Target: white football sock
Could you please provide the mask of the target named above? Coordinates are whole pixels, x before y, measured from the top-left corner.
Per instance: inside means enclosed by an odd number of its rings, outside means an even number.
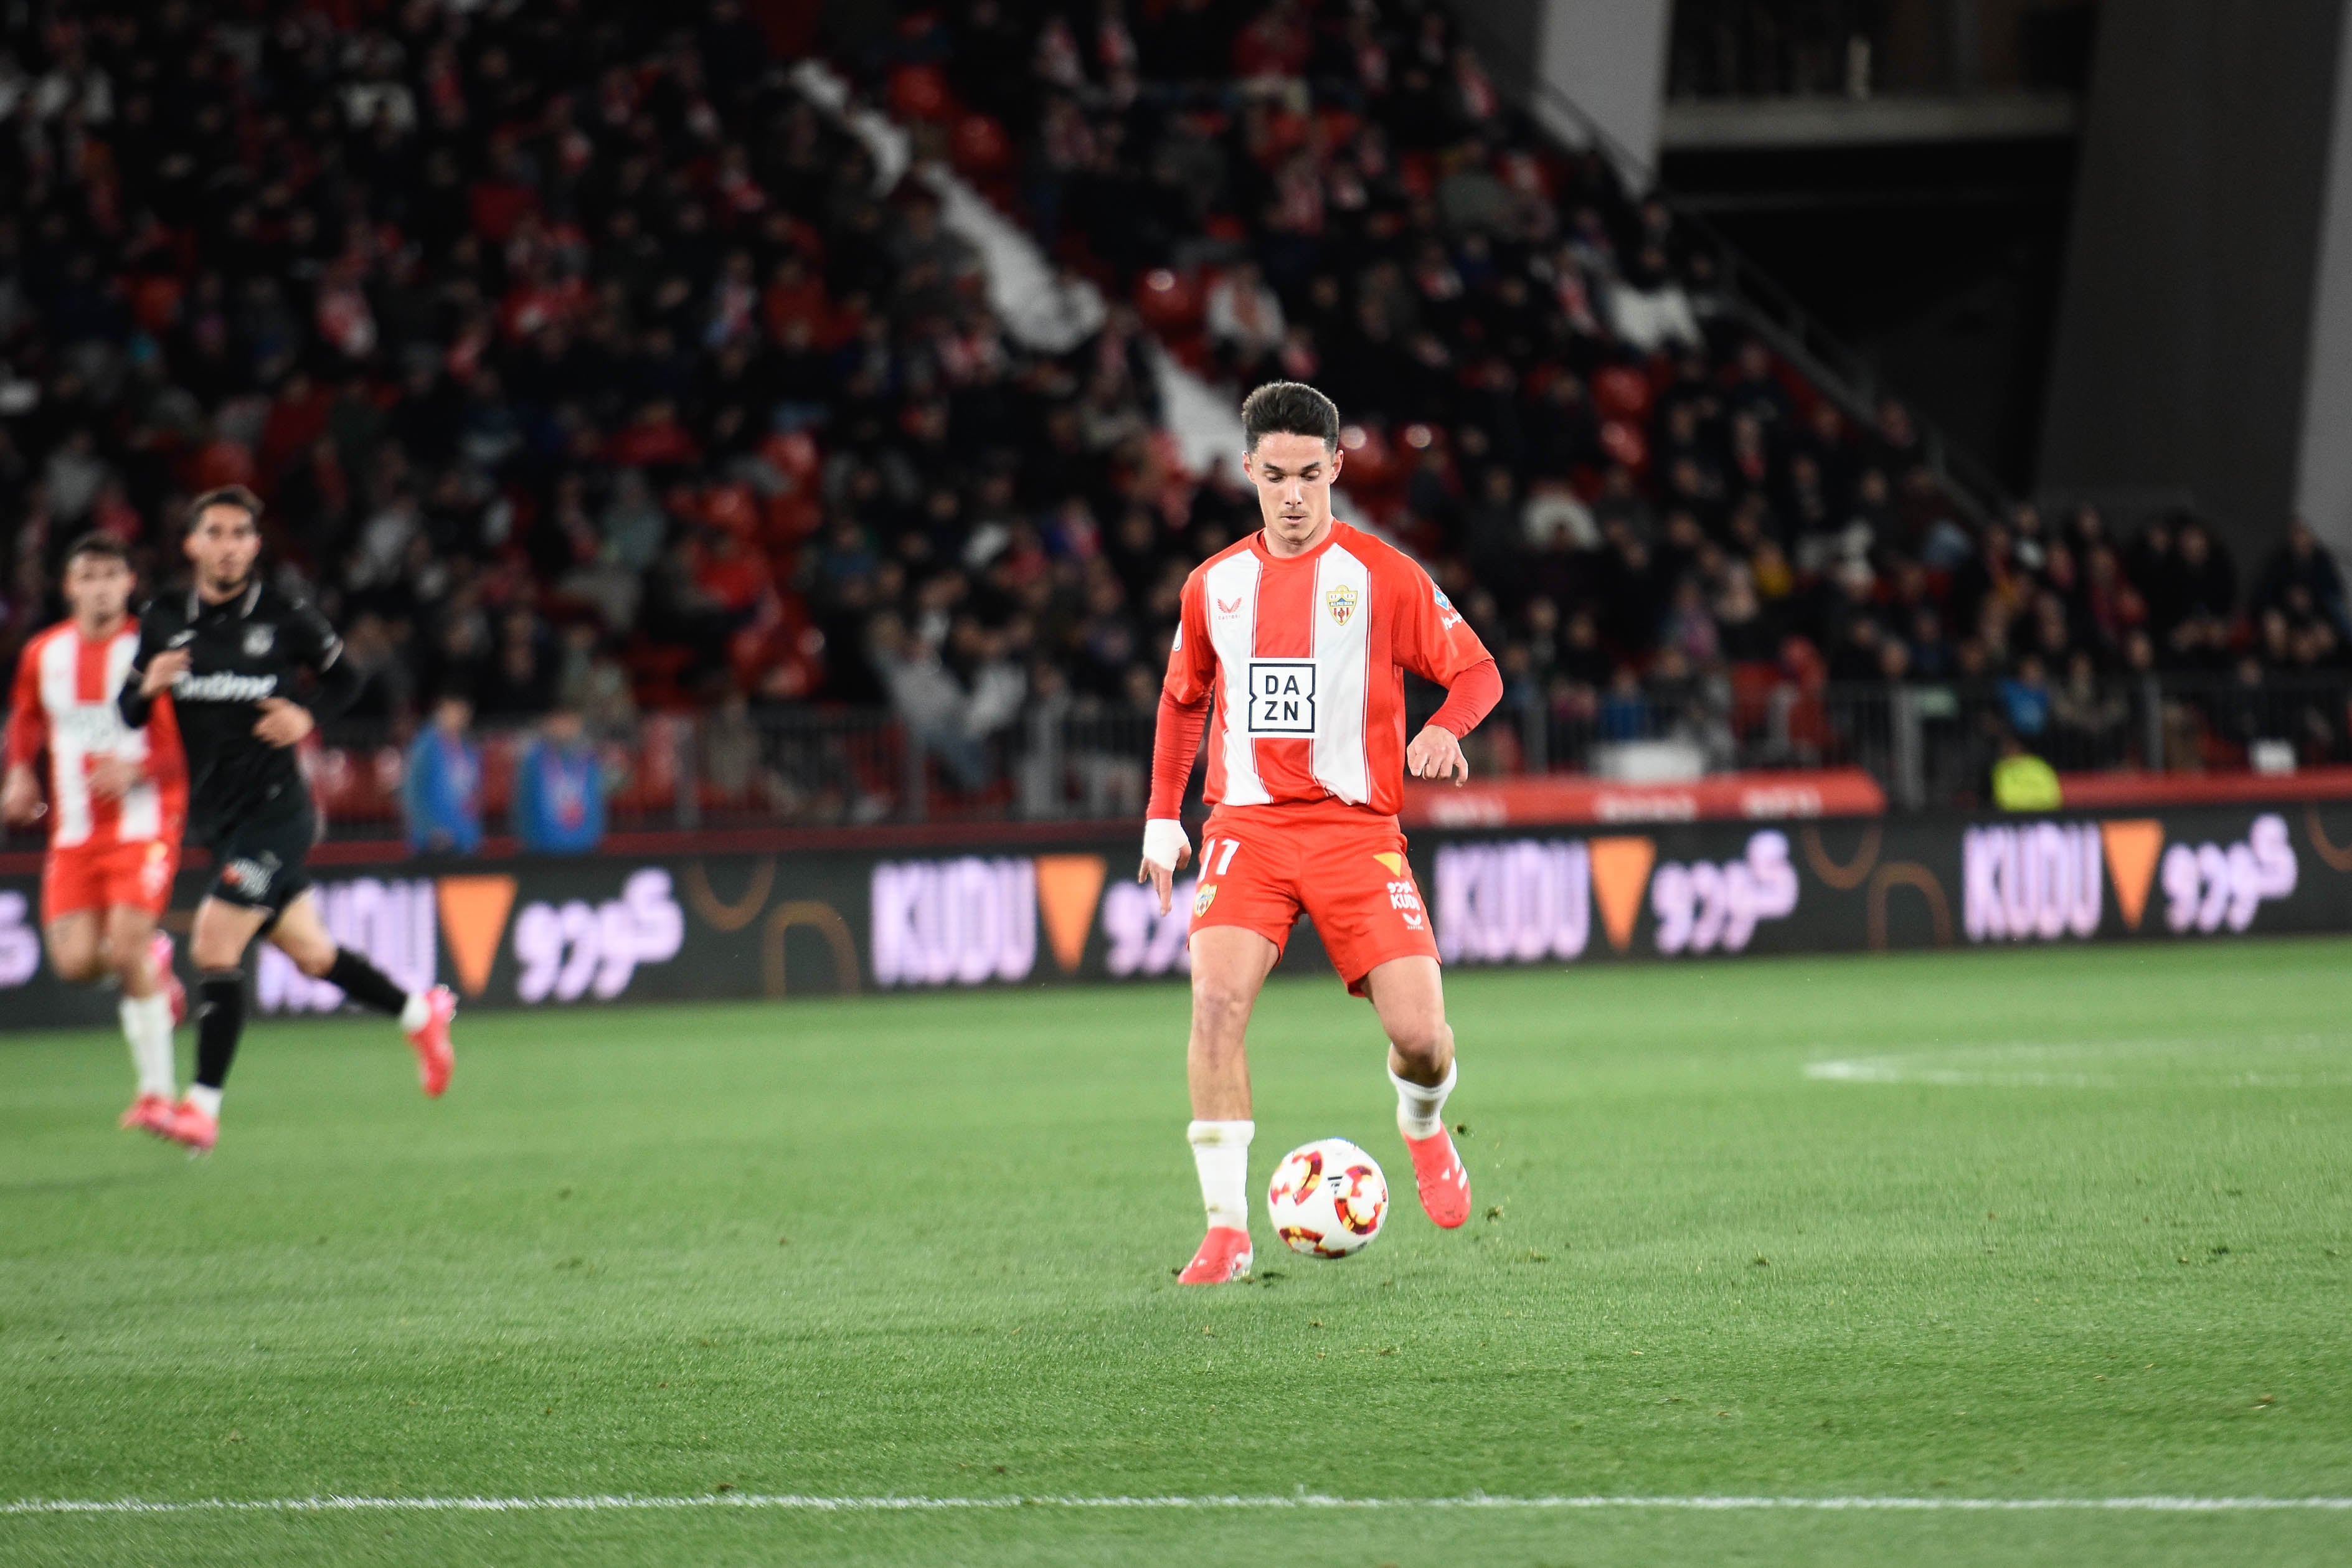
[[[124,996],[118,1005],[119,1017],[134,1062],[140,1095],[173,1096],[174,1089],[174,1065],[172,1019],[168,996],[159,991],[143,999]]]
[[[1409,1139],[1425,1139],[1444,1130],[1443,1108],[1456,1081],[1455,1064],[1450,1063],[1444,1079],[1435,1086],[1421,1085],[1403,1079],[1391,1070],[1390,1076],[1397,1090],[1399,1101],[1397,1119],[1401,1132]]]
[[[1208,1225],[1212,1227],[1225,1226],[1247,1230],[1247,1157],[1254,1129],[1253,1121],[1195,1121],[1189,1124],[1187,1137],[1193,1149]]]
[[[222,1089],[192,1083],[185,1094],[185,1100],[215,1120],[219,1117],[223,1095]]]
[[[402,1028],[412,1033],[423,1027],[430,1016],[430,1004],[425,993],[411,993],[407,996],[399,1018]]]

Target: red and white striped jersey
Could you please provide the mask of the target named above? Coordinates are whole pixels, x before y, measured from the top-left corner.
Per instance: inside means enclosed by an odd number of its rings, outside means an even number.
[[[135,619],[103,642],[87,642],[70,618],[37,634],[25,646],[18,663],[6,732],[7,764],[29,766],[45,748],[49,755],[50,847],[142,842],[157,838],[178,843],[186,821],[187,789],[185,765],[173,708],[168,695],[157,698],[147,727],[133,730],[121,718],[115,700],[137,653],[139,628]],[[104,756],[140,762],[145,775],[119,799],[100,798],[89,788],[89,769]]]
[[[1265,552],[1260,532],[1209,559],[1189,575],[1164,688],[1167,697],[1187,707],[1214,693],[1205,799],[1213,804],[1239,805],[1338,800],[1392,816],[1400,810],[1406,744],[1403,676],[1409,670],[1444,687],[1491,656],[1428,574],[1407,554],[1337,521],[1326,541],[1302,555],[1281,559]]]

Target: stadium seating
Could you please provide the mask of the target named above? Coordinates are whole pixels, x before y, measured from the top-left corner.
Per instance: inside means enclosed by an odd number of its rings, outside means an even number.
[[[2049,525],[2030,507],[1981,529],[1937,486],[1900,405],[1862,427],[1717,307],[1706,251],[1601,157],[1552,145],[1505,103],[1443,11],[1403,2],[1088,9],[1020,3],[919,9],[831,58],[922,158],[953,168],[1121,309],[1066,353],[1022,346],[998,321],[971,246],[940,220],[939,200],[814,106],[735,0],[679,16],[601,0],[564,8],[310,6],[285,0],[236,13],[120,5],[6,26],[0,313],[10,649],[52,615],[55,564],[81,530],[117,531],[163,575],[175,503],[217,482],[257,486],[279,569],[310,585],[375,677],[356,723],[397,730],[436,689],[467,689],[495,725],[568,702],[637,749],[637,715],[747,698],[771,727],[892,710],[934,800],[1003,801],[1013,784],[1002,753],[1040,713],[1096,725],[1090,755],[1129,760],[1142,743],[1181,573],[1254,524],[1231,473],[1187,471],[1163,432],[1153,342],[1233,391],[1278,374],[1325,384],[1346,409],[1349,497],[1428,561],[1504,661],[1517,723],[1483,762],[1572,766],[1613,685],[1643,694],[1624,722],[1726,728],[1733,763],[1768,746],[1848,747],[1822,689],[1883,693],[1892,679],[1957,680],[1988,715],[2038,711],[2101,756],[2158,762],[2063,689],[2164,672],[2238,684],[2280,671],[2338,683],[2347,640],[2341,581],[2326,552],[2298,531],[2243,594],[2226,552],[2191,520],[2116,539],[2087,509]],[[2210,695],[2181,706],[2200,761],[2243,759],[2247,711]],[[2296,708],[2292,742],[2311,757],[2347,754],[2341,694]],[[2055,690],[2053,702],[2007,701],[2002,684]]]

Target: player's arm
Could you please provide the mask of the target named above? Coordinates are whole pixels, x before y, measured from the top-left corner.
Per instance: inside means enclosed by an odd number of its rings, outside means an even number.
[[[188,668],[192,658],[187,647],[167,647],[169,634],[163,616],[151,613],[142,620],[140,638],[133,661],[116,702],[124,722],[135,729],[147,725],[154,700],[170,688],[178,676]]]
[[[311,732],[319,722],[340,716],[355,703],[366,680],[346,657],[343,642],[315,607],[303,603],[296,606],[287,626],[295,659],[314,672],[315,687],[305,700],[270,697],[258,703],[262,712],[253,733],[273,746],[294,746]]]
[[[37,662],[29,648],[21,655],[13,685],[10,710],[5,734],[5,781],[0,787],[0,817],[11,824],[26,825],[37,819],[42,810],[41,790],[37,770],[37,759],[47,742],[47,712],[40,697]]]
[[[176,705],[168,692],[152,700],[148,727],[148,753],[142,769],[147,779],[163,788],[184,784],[187,775],[185,754],[176,716]]]
[[[1202,580],[1197,573],[1184,584],[1178,631],[1172,644],[1158,711],[1151,769],[1152,782],[1138,879],[1152,884],[1163,916],[1171,910],[1174,872],[1191,860],[1192,849],[1181,819],[1182,802],[1209,715],[1215,660],[1207,628]]]
[[[1498,703],[1504,689],[1496,662],[1470,627],[1425,573],[1413,566],[1404,585],[1407,606],[1396,621],[1395,657],[1405,668],[1447,689],[1447,700],[1406,748],[1407,775],[1432,780],[1452,777],[1458,786],[1467,782],[1470,769],[1460,742]]]
[[[88,783],[92,795],[101,799],[121,800],[143,781],[165,785],[184,771],[184,760],[179,750],[175,715],[171,697],[166,691],[148,699],[147,753],[143,758],[116,754],[96,756],[89,765]],[[126,686],[137,679],[135,674],[126,674]]]

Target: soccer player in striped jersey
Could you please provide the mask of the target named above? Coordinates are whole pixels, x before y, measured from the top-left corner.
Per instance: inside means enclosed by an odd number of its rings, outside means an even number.
[[[1425,572],[1403,552],[1332,518],[1331,488],[1341,468],[1337,406],[1305,384],[1272,383],[1244,401],[1244,470],[1257,491],[1264,529],[1198,566],[1187,579],[1160,707],[1139,879],[1150,881],[1169,913],[1175,874],[1192,856],[1179,814],[1185,786],[1212,714],[1206,797],[1213,808],[1204,829],[1190,939],[1193,997],[1187,1066],[1193,1117],[1189,1130],[1210,1228],[1181,1282],[1214,1285],[1246,1277],[1253,1257],[1247,1228],[1247,1151],[1254,1128],[1244,1035],[1255,1001],[1300,913],[1308,914],[1349,993],[1370,999],[1390,1044],[1389,1069],[1423,1206],[1440,1227],[1460,1226],[1470,1212],[1469,1181],[1442,1118],[1455,1079],[1454,1034],[1445,1018],[1436,946],[1398,826],[1402,776],[1467,781],[1461,740],[1492,710],[1503,689],[1496,661]],[[1417,735],[1406,740],[1403,676],[1409,670],[1448,689],[1448,699]]]
[[[50,830],[41,894],[44,944],[58,976],[76,984],[119,977],[122,994],[118,1011],[137,1076],[136,1095],[120,1125],[160,1132],[172,1111],[175,1089],[173,1028],[185,1011],[184,989],[173,973],[173,943],[155,925],[170,899],[186,816],[186,774],[173,706],[162,700],[137,729],[123,721],[115,700],[134,659],[140,626],[127,613],[135,578],[124,546],[109,535],[90,534],[74,542],[66,557],[61,585],[69,618],[34,636],[22,650],[11,698],[0,812],[10,824],[29,825],[47,812]],[[35,763],[45,751],[50,760],[46,805]]]

